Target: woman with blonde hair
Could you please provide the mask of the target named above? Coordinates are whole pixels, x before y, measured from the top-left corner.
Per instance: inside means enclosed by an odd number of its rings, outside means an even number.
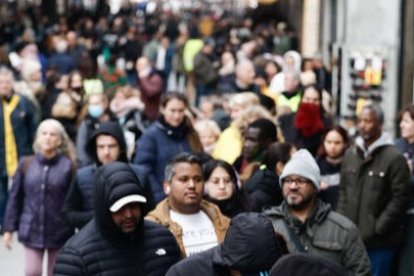
[[[208,154],[212,154],[213,150],[214,150],[216,143],[221,133],[221,131],[218,125],[214,120],[208,119],[198,120],[194,125],[194,127],[198,134],[200,138],[201,143],[203,147],[204,152]]]
[[[57,255],[60,249],[73,232],[63,219],[61,213],[62,205],[73,175],[74,167],[74,161],[73,147],[62,125],[54,119],[47,119],[40,124],[37,130],[33,148],[36,155],[24,157],[20,162],[14,178],[7,205],[4,223],[4,232],[3,239],[5,245],[8,249],[12,249],[13,232],[18,230],[18,240],[24,245],[25,261],[25,275],[42,275],[42,262],[46,252],[48,256],[47,267],[47,275],[52,275]]]

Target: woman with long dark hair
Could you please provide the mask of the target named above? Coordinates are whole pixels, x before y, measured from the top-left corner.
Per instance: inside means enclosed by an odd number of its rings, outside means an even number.
[[[216,204],[220,209],[223,214],[231,218],[240,213],[250,209],[247,204],[246,196],[239,187],[239,181],[235,169],[228,163],[225,161],[212,159],[203,165],[203,175],[205,182],[205,188],[206,192],[205,199]]]
[[[340,181],[340,173],[342,161],[345,152],[350,145],[350,140],[347,132],[342,126],[333,126],[327,130],[323,136],[323,142],[316,160],[320,169],[322,181],[321,184],[321,191],[318,196],[324,201],[330,204],[335,211],[337,205]]]
[[[165,196],[163,189],[164,169],[174,156],[182,152],[201,153],[203,149],[198,135],[194,129],[191,122],[186,116],[185,112],[189,106],[187,97],[183,93],[177,92],[170,92],[163,94],[161,100],[161,104],[160,115],[156,121],[143,133],[138,143],[134,159],[134,163],[143,166],[149,177],[154,195],[156,203],[160,202]]]

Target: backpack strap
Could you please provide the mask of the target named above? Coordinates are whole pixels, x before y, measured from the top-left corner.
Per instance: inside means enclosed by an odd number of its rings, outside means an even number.
[[[282,219],[284,225],[287,231],[288,235],[290,239],[293,243],[298,251],[304,253],[306,253],[306,251],[300,239],[293,230],[287,223],[285,220],[286,219]]]

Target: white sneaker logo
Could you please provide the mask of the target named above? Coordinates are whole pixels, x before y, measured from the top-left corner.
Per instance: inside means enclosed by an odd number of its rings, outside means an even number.
[[[166,250],[164,248],[160,248],[156,250],[155,254],[159,256],[162,256],[167,254]]]

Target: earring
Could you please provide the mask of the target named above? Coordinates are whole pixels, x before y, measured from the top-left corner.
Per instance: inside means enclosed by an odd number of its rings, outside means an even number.
[[[165,189],[165,193],[168,194],[170,193],[170,187],[166,187]]]

